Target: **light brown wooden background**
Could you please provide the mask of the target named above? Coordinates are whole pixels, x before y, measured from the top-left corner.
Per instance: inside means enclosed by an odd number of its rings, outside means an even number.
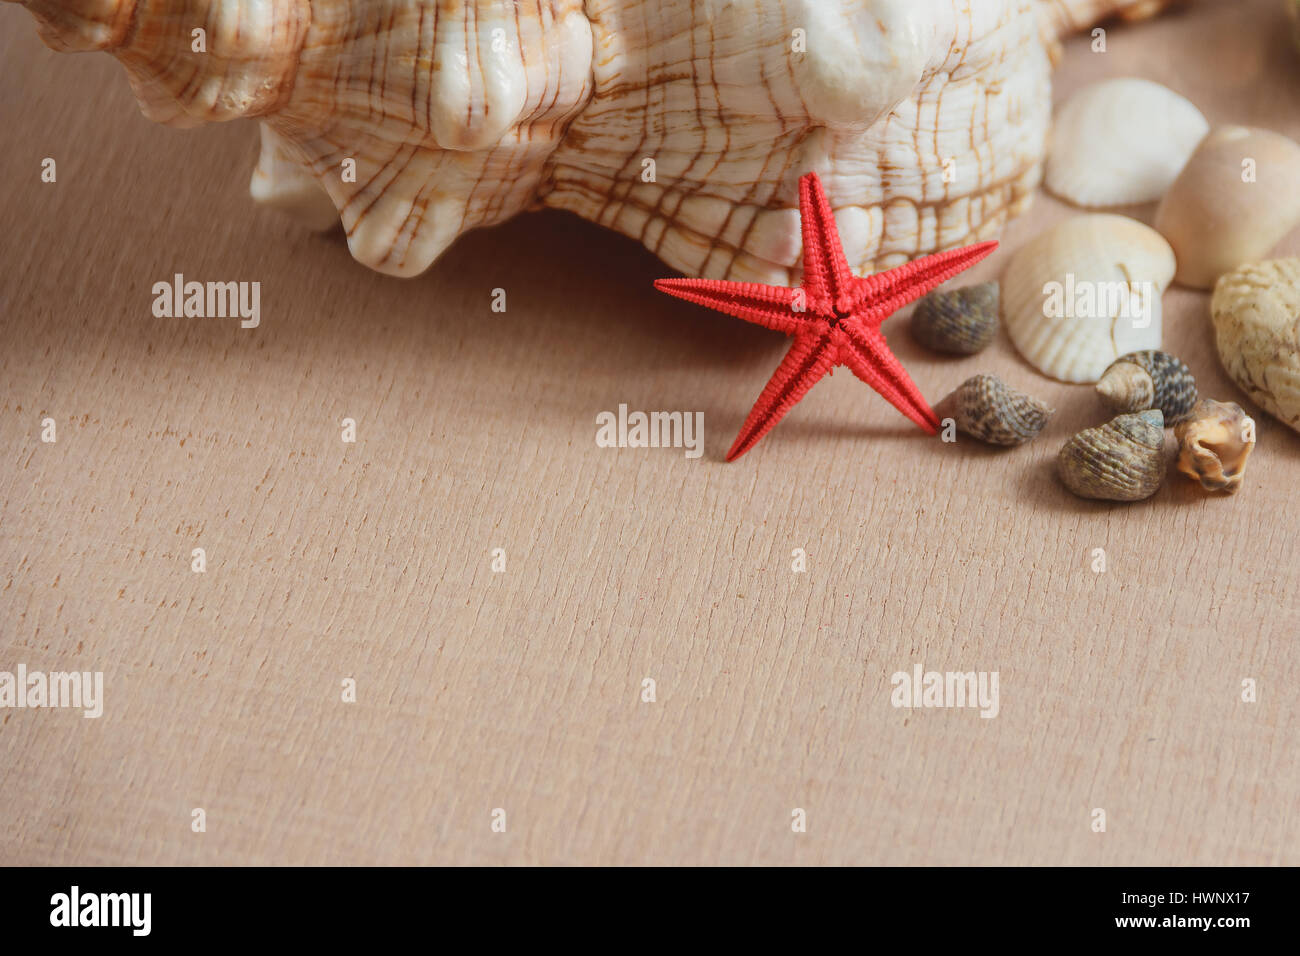
[[[655,295],[649,283],[667,270],[636,244],[562,214],[538,214],[465,237],[423,278],[401,282],[354,265],[339,235],[319,237],[251,204],[245,190],[257,143],[252,123],[174,132],[141,119],[115,62],[45,51],[21,8],[0,9],[0,172],[5,208],[0,275],[0,668],[104,670],[106,713],[96,721],[65,711],[9,710],[0,715],[0,861],[12,863],[888,863],[1179,864],[1300,863],[1300,776],[1296,761],[1300,436],[1263,415],[1246,489],[1235,499],[1207,497],[1176,474],[1152,501],[1118,506],[1075,500],[1051,476],[1053,456],[1068,434],[1103,418],[1091,389],[1050,383],[1019,359],[1004,336],[984,355],[954,362],[924,354],[892,319],[890,340],[932,402],[973,372],[988,370],[1055,403],[1060,414],[1036,444],[1006,452],[927,439],[847,372],[823,382],[755,452],[731,466],[721,456],[786,346],[780,336]],[[1054,96],[1106,75],[1140,75],[1172,85],[1218,122],[1257,123],[1300,137],[1299,68],[1275,1],[1210,4],[1154,24],[1112,29],[1106,55],[1069,44]],[[262,281],[262,327],[244,332],[234,320],[154,319],[150,286],[178,271],[193,279]],[[1000,671],[1001,714],[891,708],[889,676],[920,661],[927,669]],[[618,407],[705,412],[706,455],[595,447],[595,415]],[[1241,401],[1215,360],[1204,295],[1175,289],[1166,296],[1166,346],[1192,364],[1207,395]],[[1044,195],[971,281],[996,275],[1016,246],[1070,210]],[[44,156],[57,158],[58,184],[38,182]],[[57,445],[38,440],[45,415],[58,421]],[[492,288],[508,289],[508,313],[489,311]],[[1244,677],[1259,681],[1259,703],[1239,701]],[[340,703],[342,678],[357,679],[359,702]],[[642,678],[657,680],[658,702],[639,703]],[[791,573],[792,549],[807,549],[809,573]],[[339,441],[344,416],[358,421],[356,445]],[[792,808],[808,811],[808,833],[791,833]],[[191,574],[190,549],[202,546],[209,570]],[[493,547],[507,550],[507,572],[490,573]],[[1107,810],[1107,833],[1090,831],[1092,808]],[[489,830],[496,807],[509,813],[505,835]],[[194,807],[206,809],[207,833],[190,831]],[[1109,555],[1106,574],[1089,568],[1096,547]]]

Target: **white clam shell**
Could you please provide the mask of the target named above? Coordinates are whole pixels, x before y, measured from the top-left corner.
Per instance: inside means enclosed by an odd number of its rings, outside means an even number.
[[[1002,276],[1001,299],[1005,326],[1014,345],[1031,365],[1050,376],[1066,382],[1095,383],[1115,359],[1132,351],[1161,348],[1161,297],[1177,267],[1172,249],[1158,233],[1136,220],[1112,214],[1089,214],[1068,219],[1031,240],[1016,252]]]
[[[1210,127],[1205,118],[1191,102],[1161,84],[1138,78],[1116,78],[1092,84],[1076,92],[1060,109],[1055,117],[1045,179],[1049,191],[1080,206],[1097,208],[1158,201],[1171,186]]]

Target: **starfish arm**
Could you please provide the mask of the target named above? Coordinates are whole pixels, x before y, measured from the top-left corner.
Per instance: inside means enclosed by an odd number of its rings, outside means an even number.
[[[852,296],[855,281],[843,251],[832,208],[816,173],[809,173],[800,178],[800,206],[803,252],[803,287],[814,302],[835,309],[839,300]],[[849,311],[846,300],[844,311]]]
[[[795,307],[801,304],[798,289],[752,283],[730,282],[716,280],[680,278],[655,280],[654,285],[659,291],[698,305],[704,306],[789,335],[795,334],[804,324],[804,317]]]
[[[853,309],[868,326],[877,327],[896,311],[924,295],[952,277],[976,264],[994,251],[999,246],[995,240],[975,245],[941,252],[923,257],[891,270],[864,278],[855,278],[852,296]]]
[[[884,337],[877,329],[862,325],[855,321],[840,323],[846,337],[841,348],[840,360],[858,377],[929,434],[937,433],[939,420],[899,361],[889,349]]]
[[[784,416],[835,364],[836,351],[828,330],[795,337],[793,345],[763,390],[727,454],[727,461],[733,461],[747,452],[779,422]]]

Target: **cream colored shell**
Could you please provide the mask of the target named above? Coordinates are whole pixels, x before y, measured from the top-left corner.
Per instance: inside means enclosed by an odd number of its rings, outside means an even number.
[[[1218,353],[1225,369],[1251,400],[1296,430],[1300,432],[1300,258],[1287,258],[1245,266],[1222,277],[1217,284],[1211,302],[1211,312]]]
[[[1069,218],[1024,244],[1014,255],[1003,274],[1001,293],[1004,325],[1014,345],[1028,362],[1043,373],[1066,382],[1096,382],[1115,359],[1127,353],[1159,348],[1161,341],[1161,295],[1175,272],[1173,251],[1158,233],[1133,219],[1106,213]]]
[[[1238,266],[1263,259],[1300,220],[1300,145],[1283,135],[1267,130],[1236,126],[1216,128],[1197,149],[1158,207],[1155,226],[1173,246],[1178,259],[1177,282],[1195,288],[1210,289],[1220,276]]]
[[[1165,86],[1143,79],[1123,77],[1096,82],[1075,92],[1056,113],[1044,182],[1051,192],[1079,206],[1098,208],[1158,201],[1169,189],[1210,127],[1204,117],[1192,103]]]
[[[303,214],[312,225],[341,217],[354,257],[377,270],[408,277],[424,270],[463,232],[542,205],[566,210],[635,238],[675,268],[696,275],[786,283],[799,274],[798,177],[816,170],[826,184],[852,267],[866,273],[936,250],[990,237],[1027,202],[1038,181],[1049,116],[1049,48],[1058,23],[1084,24],[1130,4],[1115,0],[550,0],[27,0],[46,41],[57,50],[109,50],[122,62],[147,116],[178,126],[250,116],[264,120],[263,152],[251,186],[256,199]],[[194,28],[207,30],[205,50],[193,49]]]

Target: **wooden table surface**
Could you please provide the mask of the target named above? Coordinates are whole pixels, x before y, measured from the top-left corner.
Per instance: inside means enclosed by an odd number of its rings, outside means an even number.
[[[890,341],[932,402],[972,373],[990,370],[1060,409],[1040,440],[1010,452],[928,439],[847,372],[821,383],[755,451],[733,465],[721,458],[787,344],[781,336],[653,294],[650,280],[669,272],[638,245],[562,213],[533,214],[463,238],[422,278],[388,279],[352,262],[340,234],[316,236],[246,197],[258,134],[252,122],[175,132],[142,119],[112,59],[47,52],[22,8],[0,8],[0,168],[6,223],[0,262],[0,669],[103,671],[103,717],[45,708],[0,711],[0,863],[1300,864],[1300,771],[1297,767],[1300,436],[1259,412],[1259,444],[1238,497],[1209,497],[1175,474],[1151,501],[1125,506],[1077,500],[1054,480],[1052,462],[1066,436],[1104,417],[1090,388],[1049,382],[1017,356],[1004,335],[982,356],[946,361],[921,351],[894,318]],[[1055,99],[1098,77],[1136,74],[1168,84],[1197,103],[1211,121],[1263,125],[1300,138],[1299,70],[1277,2],[1205,3],[1154,23],[1112,29],[1105,55],[1073,39],[1056,76]],[[262,324],[244,331],[234,319],[155,319],[151,286],[179,272],[193,279],[261,281]],[[596,414],[628,408],[704,412],[704,454],[596,446]],[[891,674],[925,670],[999,672],[1000,713],[891,707]],[[1206,295],[1174,288],[1165,297],[1166,347],[1190,362],[1206,395],[1245,402],[1215,358]],[[961,282],[995,277],[1019,244],[1074,211],[1042,194],[994,256]],[[57,159],[57,184],[39,182],[42,158]],[[507,289],[508,311],[491,312],[492,289]],[[43,418],[57,421],[57,443],[40,441]],[[342,419],[356,420],[357,442],[341,442]],[[1258,702],[1242,702],[1242,680],[1257,682]],[[206,550],[207,572],[190,570],[195,547]],[[807,552],[807,573],[792,572],[793,549]]]

